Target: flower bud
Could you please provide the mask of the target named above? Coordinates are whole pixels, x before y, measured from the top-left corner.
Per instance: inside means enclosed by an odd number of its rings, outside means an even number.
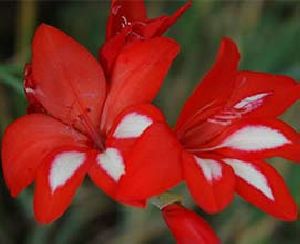
[[[219,239],[212,228],[208,224],[208,223],[194,212],[190,210],[185,208],[179,204],[172,204],[167,206],[162,209],[162,213],[165,221],[172,233],[178,244],[214,244],[221,243]]]

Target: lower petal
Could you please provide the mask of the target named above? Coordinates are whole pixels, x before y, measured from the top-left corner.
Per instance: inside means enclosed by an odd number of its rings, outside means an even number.
[[[70,204],[78,188],[82,182],[89,166],[89,157],[86,149],[70,147],[55,149],[44,161],[43,166],[39,169],[36,180],[36,186],[34,196],[34,210],[37,221],[41,223],[50,223],[62,215]]]
[[[172,132],[166,124],[162,115],[158,109],[151,105],[144,104],[128,108],[118,116],[108,136],[106,143],[106,150],[95,157],[96,163],[90,170],[90,175],[96,185],[103,189],[109,196],[125,204],[142,207],[144,206],[147,199],[163,192],[177,184],[182,179],[181,170],[180,157],[181,147]]]
[[[209,213],[214,213],[218,212],[222,210],[232,201],[234,194],[234,184],[235,184],[233,172],[231,168],[223,163],[222,160],[215,158],[201,158],[187,154],[183,154],[184,177],[186,182],[188,186],[190,192],[192,196],[199,206]]]
[[[43,160],[53,149],[62,147],[63,146],[76,146],[85,147],[87,141],[86,137],[82,135],[72,128],[61,123],[52,117],[40,114],[31,114],[20,118],[8,127],[5,132],[2,143],[2,164],[5,181],[13,196],[17,196],[23,189],[33,182],[38,168],[41,164]]]
[[[126,172],[125,161],[124,156],[118,148],[114,147],[107,147],[104,152],[96,152],[94,155],[94,163],[91,167],[89,171],[89,175],[94,183],[110,197],[116,200],[116,193],[120,179]],[[145,204],[144,202],[136,204],[138,206],[144,206]]]
[[[282,178],[273,167],[262,161],[247,161],[235,159],[224,159],[224,162],[232,167],[236,175],[236,189],[239,195],[249,202],[273,216],[283,220],[290,221],[297,219],[297,207],[285,184],[284,180]]]
[[[226,157],[235,157],[247,159],[261,159],[269,157],[276,157],[281,156],[292,160],[299,161],[300,159],[300,142],[299,137],[294,129],[283,122],[275,119],[260,119],[257,118],[253,119],[246,119],[237,123],[226,130],[220,137],[215,139],[212,146],[201,150],[214,150],[220,154],[224,155]]]
[[[181,148],[169,129],[166,125],[156,124],[150,127],[136,143],[126,158],[127,173],[122,178],[118,189],[117,196],[122,199],[147,199],[156,195],[158,195],[169,189],[179,183],[182,178],[180,160],[180,156]]]

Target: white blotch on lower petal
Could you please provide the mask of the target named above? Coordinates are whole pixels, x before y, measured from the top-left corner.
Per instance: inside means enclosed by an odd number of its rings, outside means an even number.
[[[240,129],[235,132],[227,138],[225,140],[219,147],[228,147],[243,150],[254,150],[252,151],[268,149],[279,147],[291,142],[281,133],[277,130],[269,127],[263,126],[257,125],[259,126],[247,126]]]
[[[99,165],[103,168],[108,175],[112,177],[115,181],[119,181],[121,177],[121,176],[125,174],[125,167],[122,155],[120,153],[117,149],[113,148],[107,148],[103,153],[98,155],[96,160]]]
[[[113,136],[116,138],[133,138],[141,136],[146,129],[153,124],[153,123],[152,119],[147,116],[136,113],[130,113],[123,118],[120,123],[115,130]]]
[[[266,177],[259,171],[257,170],[253,164],[241,160],[233,159],[224,159],[224,162],[232,167],[236,175],[246,181],[248,184],[253,186],[260,191],[268,198],[271,200],[274,200],[274,198],[272,190],[268,184]]]
[[[218,161],[211,159],[205,159],[199,158],[195,156],[194,158],[195,158],[197,165],[201,168],[206,179],[209,181],[217,180],[222,177],[222,168]]]
[[[258,107],[262,105],[263,101],[266,96],[270,95],[270,93],[262,93],[247,97],[241,100],[236,104],[234,106],[235,109],[239,109],[246,108],[252,110],[253,110]]]
[[[85,160],[85,156],[84,153],[82,153],[75,151],[67,151],[69,152],[64,152],[57,155],[54,159],[51,166],[49,178],[49,181],[52,192],[53,192],[59,187],[64,185],[74,174],[79,167],[83,164]]]

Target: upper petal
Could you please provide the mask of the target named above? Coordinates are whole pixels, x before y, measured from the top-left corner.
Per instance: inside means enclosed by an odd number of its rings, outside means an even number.
[[[113,36],[110,40],[106,41],[100,49],[99,52],[99,60],[103,68],[105,74],[108,81],[111,82],[111,77],[113,70],[114,64],[117,57],[121,52],[126,43],[127,38],[128,34],[128,29],[125,29],[117,35]]]
[[[104,108],[102,126],[107,132],[111,127],[113,122],[117,115],[129,106],[150,102],[154,99],[172,62],[179,50],[178,46],[173,40],[166,38],[161,37],[148,40],[135,42],[125,47],[117,59],[114,67],[111,86]]]
[[[135,31],[143,37],[146,38],[151,38],[155,36],[159,36],[164,34],[168,29],[171,26],[179,19],[190,6],[191,8],[191,1],[188,1],[170,16],[166,16],[166,15],[158,17],[153,19],[149,19],[144,25],[136,25]]]
[[[188,2],[180,8],[171,16],[163,16],[153,19],[147,19],[145,6],[143,0],[132,1],[124,0],[126,1],[117,0],[112,2],[111,13],[108,20],[106,41],[99,51],[99,59],[104,69],[107,78],[110,79],[113,70],[113,66],[117,57],[120,53],[123,47],[132,42],[139,40],[143,40],[161,36],[192,4]]]
[[[111,1],[111,8],[106,29],[106,38],[107,40],[111,38],[115,35],[122,31],[122,29],[129,25],[132,25],[133,22],[145,22],[147,19],[147,15],[144,0],[137,0],[133,1],[127,0],[115,0]]]
[[[203,145],[210,142],[213,138],[219,135],[228,127],[237,121],[245,118],[268,117],[276,117],[280,115],[300,97],[300,87],[295,80],[289,77],[281,75],[274,75],[263,73],[247,71],[237,71],[238,53],[234,43],[226,39],[223,41],[224,51],[213,68],[200,84],[194,93],[188,100],[177,122],[176,129],[178,135],[183,144],[189,143]],[[218,71],[220,66],[223,67],[224,74]],[[229,60],[235,60],[234,64]],[[231,75],[226,76],[226,72]]]
[[[236,117],[231,120],[249,117],[276,117],[280,115],[300,97],[300,87],[293,78],[282,75],[274,75],[265,73],[246,71],[241,71],[237,74],[236,81],[236,85],[231,97],[226,103],[225,110],[230,111],[234,114],[236,114]]]
[[[45,157],[54,149],[63,146],[79,146],[84,147],[87,143],[86,137],[80,134],[75,130],[46,115],[38,114],[32,114],[20,118],[8,127],[5,132],[2,143],[2,164],[5,181],[13,196],[17,196],[20,192],[32,182],[36,175],[37,170],[40,164],[42,164]]]
[[[43,24],[37,30],[33,40],[32,63],[32,78],[33,84],[31,93],[43,106],[49,114],[61,120],[66,124],[74,126],[93,138],[95,137],[95,128],[99,128],[102,108],[106,93],[106,89],[105,80],[102,69],[95,58],[82,46],[70,37],[61,31],[53,27]]]
[[[144,2],[143,0],[137,0],[133,1],[127,0],[113,0],[111,6],[111,12],[108,20],[106,32],[106,39],[108,40],[121,32],[125,28],[129,27],[131,28],[130,32],[134,33],[133,38],[137,35],[141,38],[151,38],[162,35],[170,26],[174,24],[177,20],[191,5],[191,0],[186,3],[173,14],[170,16],[162,16],[152,19],[148,19]]]
[[[236,46],[234,42],[228,38],[224,38],[221,43],[215,63],[213,67],[204,78],[202,82],[198,85],[193,93],[186,102],[180,114],[175,127],[178,135],[182,138],[188,130],[200,124],[211,115],[220,109],[229,98],[235,85],[235,78],[237,71],[238,62],[240,57]],[[211,130],[209,134],[214,134]]]

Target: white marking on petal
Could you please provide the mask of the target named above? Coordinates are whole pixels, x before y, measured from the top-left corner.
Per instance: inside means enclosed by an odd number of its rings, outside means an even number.
[[[261,93],[251,96],[247,97],[241,100],[241,101],[234,105],[234,108],[237,109],[247,108],[253,110],[258,107],[262,105],[263,101],[266,96],[270,95],[270,93]]]
[[[27,94],[31,94],[29,93],[34,94],[35,92],[35,90],[29,87],[25,87],[25,91]]]
[[[232,124],[233,120],[242,118],[242,116],[249,113],[262,106],[265,98],[266,97],[272,94],[270,93],[262,93],[254,95],[242,99],[232,107],[226,107],[220,112],[212,116],[207,119],[207,122],[220,125],[223,126],[227,126]]]
[[[223,126],[227,126],[232,124],[232,119],[228,119],[220,118],[220,116],[215,116],[211,118],[206,119],[208,120],[206,121],[213,124],[215,124]]]
[[[236,175],[246,181],[248,184],[253,186],[264,194],[269,199],[274,201],[274,196],[272,190],[269,185],[266,178],[261,172],[257,170],[253,164],[241,160],[233,159],[224,159],[224,162],[232,167]]]
[[[51,166],[49,177],[49,181],[52,192],[52,193],[59,187],[64,185],[74,174],[79,167],[83,164],[85,160],[85,156],[84,153],[82,153],[75,151],[67,151],[69,152],[64,152],[57,155],[54,159]]]
[[[115,181],[119,181],[121,177],[121,176],[125,174],[125,167],[122,155],[120,153],[117,149],[113,148],[107,148],[103,153],[98,155],[96,160],[99,165],[103,168],[108,175],[112,177]]]
[[[114,132],[113,136],[116,138],[133,138],[141,136],[146,129],[153,124],[153,123],[152,119],[144,115],[141,115],[137,113],[131,113],[127,115],[121,120],[121,121]]]
[[[218,162],[218,161],[211,159],[204,159],[194,156],[195,159],[197,164],[202,170],[206,179],[209,181],[217,180],[222,177],[222,168]]]
[[[219,147],[228,147],[243,150],[261,150],[274,148],[282,146],[291,142],[281,133],[276,129],[264,126],[247,126],[240,129],[235,132],[227,138],[225,140]]]

